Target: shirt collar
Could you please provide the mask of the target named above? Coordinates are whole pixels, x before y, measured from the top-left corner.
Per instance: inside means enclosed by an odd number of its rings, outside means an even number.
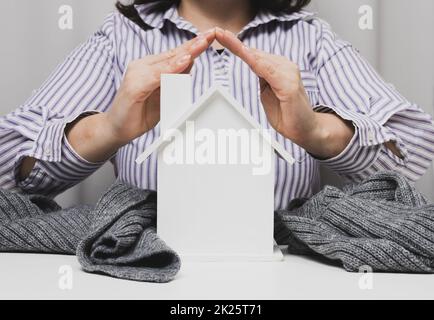
[[[189,22],[178,15],[177,5],[172,5],[166,12],[149,12],[150,7],[154,5],[150,4],[134,5],[143,21],[148,25],[154,28],[162,29],[166,21],[169,21],[176,25],[178,29],[187,30],[197,35],[198,30]],[[285,14],[275,14],[270,12],[260,11],[253,20],[249,23],[241,30],[240,34],[244,33],[248,30],[256,27],[262,25],[275,21],[287,22],[292,21],[302,20],[314,17],[315,13],[303,10],[298,12]]]

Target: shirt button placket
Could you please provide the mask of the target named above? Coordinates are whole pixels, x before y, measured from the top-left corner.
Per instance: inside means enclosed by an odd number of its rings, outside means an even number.
[[[229,88],[228,69],[227,65],[228,65],[229,58],[227,52],[225,51],[221,54],[217,53],[214,49],[213,51],[214,65],[213,79],[215,84],[218,84],[226,88]]]

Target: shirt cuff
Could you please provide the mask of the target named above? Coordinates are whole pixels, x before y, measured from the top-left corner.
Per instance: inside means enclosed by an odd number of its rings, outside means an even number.
[[[388,154],[393,154],[388,148],[384,146],[384,143],[394,141],[403,158],[394,155],[394,159],[399,163],[405,165],[408,161],[408,151],[402,140],[388,128],[366,114],[349,110],[343,110],[328,106],[314,106],[314,111],[325,113],[335,113],[343,119],[352,122],[355,128],[355,134],[345,149],[338,155],[330,159],[322,160],[316,159],[321,163],[342,174],[355,174],[369,168],[377,159],[382,149],[387,149]]]
[[[99,113],[98,111],[87,111],[80,114],[73,115],[69,117],[62,119],[46,120],[42,128],[37,135],[32,148],[28,155],[42,161],[54,162],[58,162],[62,160],[62,151],[64,151],[64,135],[66,126],[71,123],[81,118]]]
[[[32,181],[43,173],[48,175],[52,178],[67,183],[71,183],[81,181],[90,175],[102,166],[106,162],[91,162],[86,160],[77,153],[70,144],[65,133],[65,129],[68,124],[86,116],[98,113],[99,112],[85,112],[76,116],[70,117],[62,121],[57,120],[42,129],[39,133],[30,150],[21,155],[20,158],[27,156],[37,159],[35,166],[28,178],[18,183],[21,185],[28,185],[29,181]]]

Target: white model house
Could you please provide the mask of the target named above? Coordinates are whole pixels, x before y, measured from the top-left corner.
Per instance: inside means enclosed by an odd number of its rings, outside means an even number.
[[[275,156],[280,156],[290,163],[294,161],[290,154],[265,131],[224,88],[215,87],[206,92],[193,106],[192,101],[191,75],[163,75],[161,82],[161,136],[137,160],[138,164],[142,162],[154,152],[158,152],[158,189],[157,232],[163,240],[183,257],[205,260],[221,260],[234,259],[267,261],[280,260],[283,256],[273,240],[275,164]]]

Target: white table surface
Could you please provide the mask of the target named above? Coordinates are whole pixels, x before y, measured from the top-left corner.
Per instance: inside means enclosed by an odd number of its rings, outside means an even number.
[[[82,271],[76,257],[72,256],[0,253],[0,299],[170,299],[266,299],[403,299],[434,299],[434,275],[384,274],[372,274],[372,289],[360,289],[359,285],[361,274],[347,273],[341,268],[304,257],[285,255],[285,262],[247,263],[212,263],[184,262],[182,269],[175,280],[167,284],[145,283],[121,280],[105,276],[86,273]],[[59,286],[59,279],[63,276],[59,272],[62,266],[69,266],[72,271],[72,290],[62,290]]]

